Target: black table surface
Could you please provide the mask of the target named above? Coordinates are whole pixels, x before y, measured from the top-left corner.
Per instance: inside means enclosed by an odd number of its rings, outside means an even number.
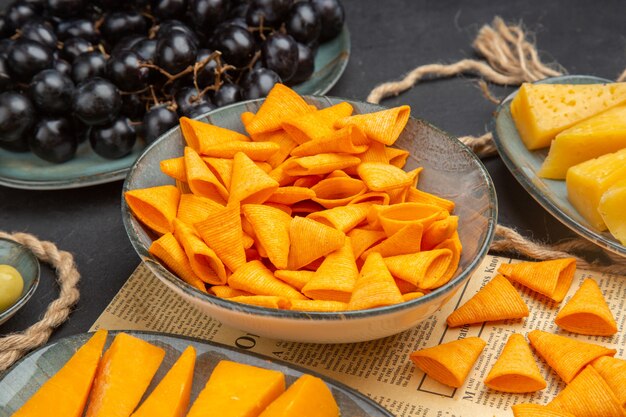
[[[345,73],[329,94],[340,97],[365,100],[371,88],[382,82],[397,78],[419,65],[436,62],[445,63],[476,56],[470,46],[479,28],[499,15],[507,21],[521,22],[534,34],[544,61],[557,61],[572,74],[588,74],[615,79],[626,66],[625,9],[621,1],[555,0],[551,1],[449,0],[344,0],[352,44],[352,53]],[[59,248],[73,253],[81,275],[81,298],[69,320],[54,333],[52,339],[87,331],[137,266],[140,261],[130,244],[121,221],[120,206],[122,181],[80,189],[49,191],[27,191],[0,187],[0,230],[11,232],[26,232],[56,243]],[[410,104],[414,116],[422,117],[454,135],[483,134],[488,128],[495,106],[483,98],[474,77],[466,76],[427,82],[382,103],[389,106]],[[538,205],[515,180],[497,156],[483,160],[496,185],[499,203],[499,223],[517,228],[523,235],[550,242],[574,235]],[[46,307],[58,294],[53,272],[44,266],[40,286],[31,301],[10,320],[0,327],[0,336],[24,329],[42,317]],[[513,88],[493,87],[494,94],[505,97]]]

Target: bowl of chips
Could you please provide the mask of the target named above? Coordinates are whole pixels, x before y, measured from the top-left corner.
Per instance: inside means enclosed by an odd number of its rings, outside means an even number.
[[[122,216],[131,243],[147,267],[186,301],[227,325],[262,336],[291,341],[322,343],[344,343],[377,339],[407,330],[432,315],[460,289],[485,257],[494,234],[498,206],[493,183],[482,163],[465,145],[425,121],[410,117],[408,105],[390,109],[368,103],[328,97],[301,97],[280,84],[265,99],[249,101],[222,108],[194,120],[183,118],[179,127],[168,132],[148,148],[131,169],[123,187]]]

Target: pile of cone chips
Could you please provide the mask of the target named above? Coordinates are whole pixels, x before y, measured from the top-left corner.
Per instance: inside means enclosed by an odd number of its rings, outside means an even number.
[[[626,360],[614,358],[617,350],[534,329],[527,336],[530,344],[559,377],[568,384],[548,405],[518,404],[512,407],[515,417],[553,417],[597,417],[626,416]],[[501,265],[496,276],[464,304],[447,318],[448,327],[455,327],[490,321],[521,319],[529,315],[529,310],[522,298],[510,281],[514,281],[558,303],[563,300],[571,285],[576,267],[576,259],[567,258],[550,261],[517,263]],[[546,388],[546,382],[541,374],[525,337],[514,332],[509,338],[499,357],[483,381],[491,389],[512,393],[530,393]],[[461,387],[487,343],[478,337],[469,337],[414,352],[409,358],[430,377],[450,387]],[[557,314],[555,324],[563,330],[584,335],[609,336],[618,333],[617,325],[598,285],[593,279],[587,278],[572,297]]]
[[[403,302],[419,297],[445,284],[456,274],[462,247],[457,231],[459,217],[452,215],[455,203],[417,189],[421,167],[407,173],[402,169],[409,155],[407,151],[391,147],[403,131],[409,118],[410,108],[404,106],[367,114],[353,114],[352,105],[344,102],[318,110],[287,87],[278,83],[255,114],[245,112],[240,117],[249,136],[210,124],[184,118],[179,122],[187,145],[182,156],[160,162],[162,171],[175,180],[176,184],[127,191],[125,198],[135,217],[157,235],[149,251],[175,274],[196,289],[230,300],[264,307],[305,311],[337,311],[374,308]]]

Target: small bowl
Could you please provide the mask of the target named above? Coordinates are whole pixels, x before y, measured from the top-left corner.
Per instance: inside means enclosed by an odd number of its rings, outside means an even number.
[[[444,305],[468,279],[486,255],[494,234],[497,215],[497,200],[492,180],[482,163],[465,145],[423,120],[412,118],[394,146],[410,151],[405,169],[410,170],[419,166],[424,167],[419,179],[420,189],[433,192],[456,203],[455,213],[460,219],[458,231],[464,248],[456,275],[445,285],[420,298],[395,305],[364,310],[337,312],[304,312],[271,309],[238,303],[203,293],[187,284],[163,267],[148,251],[155,235],[136,220],[122,197],[122,213],[124,224],[132,245],[151,271],[168,286],[198,309],[227,325],[258,335],[282,340],[319,343],[341,343],[365,341],[389,336],[406,330],[429,317]],[[174,183],[160,171],[159,161],[183,155],[184,142],[179,127],[168,132],[148,148],[131,169],[123,187],[123,191]],[[200,120],[244,133],[240,115],[245,111],[256,112],[264,100],[254,100],[228,106],[206,114]],[[370,113],[384,108],[373,104],[335,98],[309,96],[304,99],[319,108],[325,108],[343,101],[350,103],[356,113]]]
[[[26,247],[12,240],[0,238],[0,265],[5,264],[12,266],[20,272],[24,282],[24,286],[21,294],[17,301],[6,310],[0,312],[0,325],[7,321],[11,317],[29,300],[34,293],[39,283],[40,275],[40,269],[39,262],[35,255]]]

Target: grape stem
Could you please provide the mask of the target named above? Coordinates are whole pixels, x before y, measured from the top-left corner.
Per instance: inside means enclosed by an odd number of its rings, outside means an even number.
[[[259,32],[259,36],[264,42],[266,39],[264,32],[266,30],[272,30],[272,28],[271,27],[267,28],[264,27],[264,15],[259,16],[259,27],[248,27],[248,31],[251,32]]]
[[[150,85],[149,88],[154,105],[158,105],[159,103],[159,101],[156,95],[153,85]]]
[[[247,66],[241,68],[239,74],[237,78],[236,82],[238,85],[240,81],[242,76],[247,72],[245,71],[251,71],[254,66],[261,56],[261,51],[257,50]]]
[[[145,87],[145,88],[139,90],[131,91],[126,91],[120,90],[120,94],[122,95],[126,95],[141,94],[148,91],[149,89],[149,87]]]

